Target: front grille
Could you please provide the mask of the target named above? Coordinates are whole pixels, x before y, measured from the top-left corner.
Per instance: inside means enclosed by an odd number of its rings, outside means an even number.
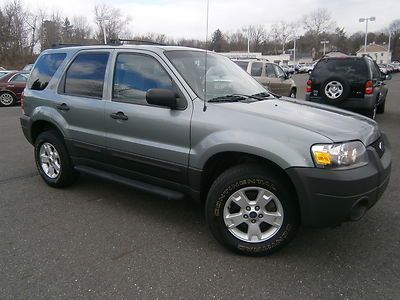
[[[385,151],[385,146],[382,137],[378,137],[380,138],[373,143],[369,146],[373,147],[376,151],[380,158],[382,157]]]

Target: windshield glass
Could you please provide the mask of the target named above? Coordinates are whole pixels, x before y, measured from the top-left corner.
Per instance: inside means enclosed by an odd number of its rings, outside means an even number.
[[[176,50],[164,52],[177,70],[197,95],[199,98],[209,100],[218,97],[235,94],[242,94],[253,95],[268,91],[246,72],[226,57],[207,52],[207,71],[205,73],[205,59],[206,52],[200,51]],[[205,98],[205,84],[207,84],[206,94]],[[205,81],[205,74],[207,78],[207,83]]]

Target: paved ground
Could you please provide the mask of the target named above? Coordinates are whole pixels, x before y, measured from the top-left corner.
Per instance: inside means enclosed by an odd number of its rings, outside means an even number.
[[[346,224],[340,227],[317,230],[303,229],[288,247],[273,256],[262,258],[251,258],[235,255],[220,247],[208,231],[200,206],[190,201],[168,201],[136,191],[127,187],[84,176],[73,187],[63,190],[52,189],[45,185],[36,173],[31,146],[24,139],[18,125],[19,108],[0,109],[0,299],[71,298],[179,298],[198,299],[202,298],[307,299],[313,298],[348,299],[400,299],[400,293],[400,124],[400,73],[389,84],[390,88],[386,114],[377,117],[382,129],[388,133],[393,147],[393,170],[391,183],[380,202],[359,222]],[[295,79],[303,91],[306,76],[296,75]]]

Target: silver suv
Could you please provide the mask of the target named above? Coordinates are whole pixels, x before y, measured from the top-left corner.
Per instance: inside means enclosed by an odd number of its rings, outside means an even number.
[[[219,242],[231,250],[248,255],[266,255],[282,247],[292,239],[299,225],[318,227],[358,219],[378,201],[389,182],[391,166],[391,151],[385,135],[380,132],[375,122],[359,115],[332,107],[283,97],[278,99],[249,75],[228,59],[220,55],[190,48],[140,45],[75,47],[46,50],[39,57],[31,73],[22,102],[23,114],[20,120],[25,137],[33,145],[38,172],[48,185],[59,188],[72,184],[82,172],[131,186],[168,198],[193,197],[204,202],[206,218],[212,233]]]

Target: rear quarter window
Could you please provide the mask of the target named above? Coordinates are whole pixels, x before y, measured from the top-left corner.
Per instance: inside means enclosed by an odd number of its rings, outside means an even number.
[[[66,57],[66,53],[55,53],[51,54],[45,54],[41,56],[32,71],[27,84],[28,88],[34,90],[44,90]]]
[[[250,62],[240,61],[234,61],[234,63],[238,65],[240,67],[245,71],[247,71],[247,70],[249,63]]]
[[[343,77],[349,80],[357,80],[355,81],[363,80],[367,80],[369,76],[369,72],[366,63],[363,59],[323,59],[318,62],[313,71],[313,77],[315,77],[323,79],[331,77],[338,76]]]

